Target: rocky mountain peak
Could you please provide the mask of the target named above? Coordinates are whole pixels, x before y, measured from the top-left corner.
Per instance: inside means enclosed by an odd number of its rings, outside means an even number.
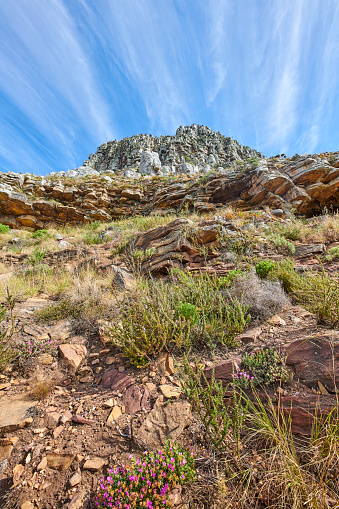
[[[98,174],[108,171],[113,172],[127,171],[126,177],[137,177],[141,174],[167,176],[181,173],[186,174],[208,173],[213,168],[224,168],[234,161],[246,161],[254,157],[265,158],[261,153],[248,147],[244,147],[230,137],[226,137],[204,125],[194,124],[190,126],[179,126],[174,136],[166,135],[155,137],[150,134],[142,134],[123,139],[106,142],[100,146],[94,154],[90,154],[89,158],[79,168],[65,172],[58,172],[58,175],[72,177]],[[151,164],[145,165],[147,159]]]

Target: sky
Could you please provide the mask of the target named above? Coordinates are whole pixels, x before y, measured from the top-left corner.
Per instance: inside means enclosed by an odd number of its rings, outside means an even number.
[[[202,124],[270,156],[282,153],[289,155],[339,150],[339,1],[334,0],[0,0],[0,171],[30,172],[41,175],[76,168],[104,142],[143,133],[155,135],[173,134],[180,125]]]

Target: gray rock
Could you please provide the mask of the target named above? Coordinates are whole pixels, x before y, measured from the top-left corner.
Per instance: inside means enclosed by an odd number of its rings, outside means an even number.
[[[161,162],[158,153],[149,151],[150,150],[146,150],[142,152],[139,170],[140,175],[141,174],[151,175],[155,175],[159,173],[159,171],[161,168]]]

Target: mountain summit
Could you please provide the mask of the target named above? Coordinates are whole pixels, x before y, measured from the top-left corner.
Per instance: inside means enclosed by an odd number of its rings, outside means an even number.
[[[229,166],[234,161],[246,161],[254,157],[265,158],[261,153],[246,146],[241,145],[230,137],[223,136],[220,132],[216,132],[203,125],[194,124],[190,126],[180,126],[174,136],[167,135],[156,137],[146,134],[142,134],[123,139],[106,142],[99,147],[95,153],[90,155],[83,165],[76,169],[65,172],[58,172],[59,175],[72,176],[82,176],[110,171],[116,172],[122,170],[128,171],[125,176],[130,177],[144,174],[164,176],[179,174],[193,175],[201,172],[208,173],[214,168]]]

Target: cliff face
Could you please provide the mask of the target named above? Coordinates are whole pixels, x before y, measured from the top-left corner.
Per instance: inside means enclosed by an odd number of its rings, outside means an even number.
[[[296,213],[310,215],[320,212],[324,207],[339,209],[339,152],[308,156],[295,156],[290,159],[272,158],[267,160],[259,153],[250,149],[203,126],[177,129],[176,136],[155,138],[147,135],[140,135],[117,142],[110,142],[99,148],[95,155],[90,156],[84,167],[73,172],[61,172],[44,178],[26,174],[0,173],[0,222],[13,228],[28,227],[39,229],[54,223],[60,224],[86,222],[97,220],[108,221],[118,217],[139,214],[178,212],[184,207],[201,212],[212,211],[225,204],[230,204],[239,209],[259,208],[266,206],[288,210],[293,209]],[[103,171],[109,168],[116,171]]]
[[[187,127],[180,126],[177,130],[175,136],[166,136],[154,137],[150,135],[138,135],[118,141],[110,141],[100,146],[95,154],[91,154],[82,167],[65,173],[69,176],[76,176],[76,172],[83,174],[87,173],[125,170],[138,171],[142,174],[152,174],[165,175],[181,173],[193,174],[202,171],[210,171],[212,167],[225,166],[236,160],[245,161],[254,157],[264,158],[261,153],[248,147],[241,146],[238,142],[217,132],[212,131],[209,127],[194,124]]]

